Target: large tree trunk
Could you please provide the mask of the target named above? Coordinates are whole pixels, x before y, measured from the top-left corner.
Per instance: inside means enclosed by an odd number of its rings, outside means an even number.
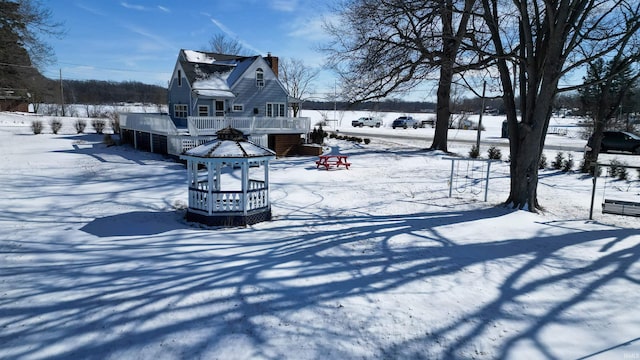
[[[451,114],[450,107],[450,101],[451,85],[453,77],[453,72],[450,63],[449,66],[441,65],[440,72],[440,78],[437,91],[436,120],[434,138],[431,146],[431,150],[437,150],[448,151],[447,147],[449,122]]]
[[[454,72],[453,68],[459,44],[458,40],[454,38],[452,9],[454,8],[451,0],[442,1],[440,8],[442,25],[442,38],[443,36],[442,49],[443,53],[440,68],[440,77],[437,92],[436,119],[436,125],[434,137],[431,149],[436,150],[448,151],[447,147],[449,123],[451,114],[450,105],[451,86]]]
[[[591,148],[589,151],[585,151],[585,156],[583,162],[583,171],[591,173],[594,169],[593,166],[597,163],[599,155],[601,151],[601,143],[606,125],[606,121],[602,109],[600,107],[594,117],[594,128],[591,141]]]
[[[537,193],[539,162],[541,152],[540,143],[540,135],[533,132],[529,126],[521,122],[519,125],[517,133],[518,138],[516,151],[511,153],[511,188],[506,204],[511,205],[515,208],[533,211],[539,206],[537,200]]]
[[[521,115],[521,119],[517,126],[516,134],[509,134],[511,146],[511,187],[509,196],[505,203],[519,209],[524,209],[534,212],[541,207],[537,200],[538,174],[540,159],[544,146],[547,131],[551,116],[552,102],[556,92],[555,80],[549,80],[553,83],[549,86],[541,86],[539,91],[528,89],[527,96],[531,98],[525,111]]]

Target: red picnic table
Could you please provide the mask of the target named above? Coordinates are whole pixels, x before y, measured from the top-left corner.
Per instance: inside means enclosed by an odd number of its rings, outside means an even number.
[[[348,169],[351,164],[347,161],[348,157],[347,155],[320,155],[318,160],[316,162],[317,168],[323,165],[327,171],[332,166],[340,167],[338,166],[343,165]]]

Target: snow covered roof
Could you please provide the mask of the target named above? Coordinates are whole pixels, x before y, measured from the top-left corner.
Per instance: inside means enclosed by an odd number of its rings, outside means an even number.
[[[254,57],[249,57],[189,50],[182,49],[179,57],[179,61],[186,77],[191,85],[193,91],[199,96],[203,97],[226,98],[233,98],[235,97],[230,88],[240,75],[247,67],[246,63],[251,63]]]
[[[186,61],[193,63],[213,64],[216,60],[212,53],[208,53],[190,50],[183,50],[185,57]]]
[[[206,97],[227,98],[231,98],[235,97],[230,89],[233,85],[259,56],[241,56],[189,50],[181,49],[179,57],[179,61],[186,77],[197,95]]]
[[[276,153],[271,150],[260,146],[249,141],[237,140],[214,140],[189,150],[184,155],[188,156],[206,158],[244,158],[267,157],[274,157]]]
[[[232,71],[231,69],[226,68],[219,71],[208,74],[203,72],[198,67],[195,69],[198,76],[192,85],[192,88],[198,95],[206,97],[227,98],[234,98],[235,96],[232,92],[228,84],[228,78]]]

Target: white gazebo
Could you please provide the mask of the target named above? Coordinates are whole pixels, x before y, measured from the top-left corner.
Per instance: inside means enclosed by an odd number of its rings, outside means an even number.
[[[241,131],[227,127],[217,133],[218,139],[199,146],[185,152],[180,158],[187,161],[188,179],[188,201],[187,220],[214,226],[241,226],[253,224],[271,219],[271,207],[269,197],[269,161],[275,158],[274,152],[244,139]]]

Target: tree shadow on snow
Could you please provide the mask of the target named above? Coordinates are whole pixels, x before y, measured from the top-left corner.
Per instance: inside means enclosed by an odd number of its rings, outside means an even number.
[[[450,211],[389,216],[326,216],[316,213],[295,213],[282,220],[241,229],[181,232],[179,236],[162,236],[165,232],[179,228],[171,213],[136,212],[95,220],[81,230],[100,237],[127,236],[131,238],[79,246],[62,238],[22,241],[19,255],[30,259],[3,268],[0,279],[21,284],[20,291],[9,291],[0,299],[1,357],[66,358],[151,357],[162,348],[164,357],[189,358],[218,358],[232,344],[242,344],[233,357],[274,359],[297,357],[274,345],[274,334],[287,341],[304,342],[314,350],[299,357],[359,358],[364,355],[345,343],[368,341],[369,325],[384,323],[385,312],[372,311],[368,319],[353,318],[364,312],[343,306],[355,297],[374,299],[403,289],[407,284],[423,283],[423,293],[419,293],[425,307],[430,305],[429,282],[443,276],[458,275],[472,267],[503,262],[513,268],[501,284],[493,284],[499,294],[442,327],[424,327],[424,335],[391,345],[385,344],[369,349],[372,358],[462,358],[497,323],[514,320],[528,323],[524,331],[503,334],[495,358],[507,358],[520,341],[531,340],[544,357],[554,358],[553,352],[539,339],[548,326],[568,321],[561,316],[613,281],[624,281],[639,285],[627,272],[640,256],[640,245],[612,248],[592,260],[543,275],[532,272],[567,248],[605,239],[623,240],[635,234],[631,230],[611,228],[585,232],[577,231],[560,236],[541,233],[530,239],[508,239],[499,241],[456,243],[439,231],[442,226],[456,226],[512,213],[502,207],[470,211]],[[523,299],[544,287],[582,278],[587,274],[596,274],[567,298],[550,303],[543,313],[509,311]],[[93,335],[91,341],[78,341],[85,334]],[[314,322],[301,314],[315,312]],[[322,323],[320,313],[329,315],[329,322]]]

